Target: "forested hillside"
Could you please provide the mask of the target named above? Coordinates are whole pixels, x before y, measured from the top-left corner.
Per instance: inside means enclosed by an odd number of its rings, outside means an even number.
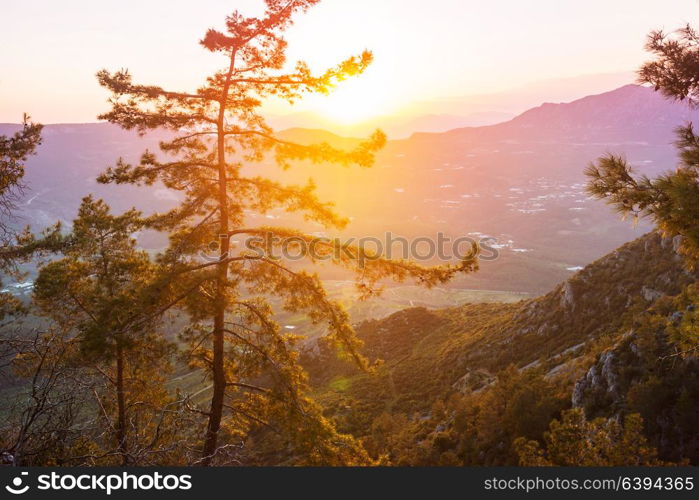
[[[689,24],[672,33],[650,31],[645,48],[653,57],[638,70],[638,83],[562,103],[544,103],[501,123],[391,139],[380,128],[359,139],[312,128],[273,129],[270,109],[322,102],[341,116],[369,113],[417,76],[413,67],[399,85],[351,84],[358,78],[391,77],[397,66],[371,73],[375,57],[354,34],[344,39],[360,50],[335,61],[333,44],[297,42],[315,21],[294,23],[321,0],[261,0],[254,16],[235,10],[198,36],[199,56],[182,49],[173,73],[158,70],[154,55],[174,55],[157,15],[138,45],[132,44],[125,23],[115,23],[120,55],[134,60],[133,72],[107,58],[89,71],[104,98],[93,123],[41,125],[25,113],[20,124],[0,124],[0,465],[109,467],[176,466],[602,466],[699,465],[699,138],[691,121],[699,118],[699,34]],[[46,68],[36,53],[5,76],[31,79],[28,92],[52,83],[64,67]],[[456,61],[433,73],[423,70],[443,57],[421,57],[419,75],[449,84]],[[55,33],[56,48],[65,43],[63,24],[52,19],[43,29]],[[413,14],[428,35],[434,28],[422,4]],[[54,85],[47,93],[56,101],[61,89]],[[103,39],[95,37],[95,52],[101,55]]]
[[[671,331],[693,320],[695,294],[684,290],[699,274],[688,271],[676,251],[678,243],[652,232],[588,266],[545,296],[512,304],[467,304],[459,307],[432,311],[421,308],[404,310],[382,320],[364,322],[357,330],[371,359],[382,359],[374,374],[361,374],[323,349],[322,343],[304,357],[321,400],[341,422],[342,429],[375,442],[375,454],[388,453],[396,463],[431,465],[444,463],[505,465],[519,463],[513,440],[520,436],[541,441],[550,421],[572,406],[584,408],[589,419],[639,413],[644,417],[644,432],[663,460],[699,459],[696,430],[689,424],[699,412],[699,385],[696,359],[678,358]]]

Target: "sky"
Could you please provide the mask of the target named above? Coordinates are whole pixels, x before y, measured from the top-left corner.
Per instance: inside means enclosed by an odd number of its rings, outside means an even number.
[[[312,96],[292,107],[272,102],[267,111],[278,114],[309,111],[348,121],[404,112],[426,102],[500,92],[538,82],[587,75],[631,72],[647,59],[643,46],[646,33],[655,28],[674,29],[685,23],[699,24],[699,0],[490,0],[325,0],[297,19],[288,34],[290,60],[304,59],[318,71],[366,48],[374,52],[375,62],[363,76],[345,84],[329,97]],[[220,27],[226,15],[236,8],[251,16],[261,11],[262,0],[64,0],[2,1],[0,23],[1,68],[0,73],[0,122],[18,122],[25,111],[42,123],[93,122],[106,108],[107,93],[99,87],[94,76],[97,70],[128,68],[138,83],[157,84],[173,90],[194,90],[222,61],[197,44],[208,27]]]

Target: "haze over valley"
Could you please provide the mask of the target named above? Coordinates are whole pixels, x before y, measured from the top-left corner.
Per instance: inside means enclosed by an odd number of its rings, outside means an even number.
[[[544,103],[500,124],[461,128],[441,133],[414,133],[408,139],[390,140],[371,169],[330,169],[322,165],[302,164],[286,172],[266,162],[248,167],[251,172],[302,185],[312,178],[322,199],[333,200],[339,211],[352,219],[343,237],[374,236],[384,240],[386,231],[405,238],[436,237],[440,231],[453,239],[464,236],[479,240],[490,237],[499,254],[498,261],[481,263],[481,272],[455,280],[450,286],[458,288],[523,292],[536,295],[545,292],[592,261],[648,231],[650,227],[643,219],[635,226],[619,219],[603,202],[592,200],[585,192],[584,168],[591,160],[609,152],[623,152],[637,171],[652,176],[673,168],[677,161],[673,132],[677,125],[695,119],[698,114],[683,104],[671,102],[646,87],[631,85],[561,104]],[[43,227],[58,219],[70,224],[82,195],[91,192],[105,199],[119,211],[135,206],[146,212],[167,210],[177,204],[177,194],[162,187],[105,186],[95,183],[96,175],[119,157],[135,162],[143,149],[157,150],[157,142],[168,135],[154,134],[142,138],[108,124],[48,124],[39,154],[29,160],[26,178],[27,188],[16,223]],[[297,128],[281,131],[284,138],[304,143],[324,141],[336,146],[350,147],[359,141],[318,130]],[[163,237],[149,232],[138,238],[142,247],[157,250],[165,244]],[[278,210],[260,218],[274,224],[289,217]],[[0,125],[0,135],[12,132],[17,125]],[[329,279],[343,278],[327,271]]]

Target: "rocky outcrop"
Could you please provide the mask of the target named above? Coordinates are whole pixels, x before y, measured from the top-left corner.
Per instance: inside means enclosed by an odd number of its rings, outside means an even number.
[[[688,271],[673,249],[679,249],[681,237],[671,239],[663,238],[657,233],[650,233],[621,247],[608,255],[589,265],[548,294],[538,299],[523,303],[515,318],[523,324],[517,334],[536,333],[543,336],[559,334],[563,330],[571,331],[573,322],[584,325],[588,332],[597,325],[605,328],[609,326],[610,320],[618,318],[638,299],[653,303],[665,296],[678,294],[683,287],[699,278],[699,273]]]
[[[664,296],[664,293],[654,289],[644,286],[641,291],[641,294],[646,301],[650,302],[654,302],[660,298]]]
[[[667,329],[682,320],[682,310],[667,314],[668,324],[659,328],[628,333],[615,347],[600,354],[585,374],[575,383],[571,399],[574,407],[583,408],[588,418],[604,417],[621,419],[626,413],[640,413],[644,420],[646,433],[653,445],[657,448],[662,459],[672,461],[688,456],[695,464],[699,459],[699,432],[696,428],[696,422],[699,415],[699,361],[697,357],[678,356],[674,345],[668,340]]]
[[[576,297],[574,289],[573,282],[569,280],[564,283],[561,289],[561,299],[560,303],[562,307],[567,308],[574,309],[576,302]]]
[[[493,384],[496,379],[496,377],[484,370],[479,370],[473,371],[469,370],[452,385],[454,389],[462,393],[475,393],[479,392]]]
[[[620,391],[619,377],[617,368],[618,358],[614,350],[604,352],[600,355],[597,361],[588,371],[575,385],[572,396],[572,401],[573,407],[583,407],[591,394],[595,394],[598,399],[600,395],[609,398],[612,402],[619,403]]]
[[[683,237],[680,235],[676,235],[672,240],[672,247],[674,252],[678,254],[680,252],[683,240]]]

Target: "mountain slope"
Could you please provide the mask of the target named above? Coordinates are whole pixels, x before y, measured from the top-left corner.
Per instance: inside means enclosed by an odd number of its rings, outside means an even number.
[[[633,396],[633,409],[647,417],[649,438],[666,459],[699,458],[695,448],[698,439],[696,430],[679,437],[692,442],[678,449],[676,434],[672,440],[661,435],[683,418],[699,411],[696,357],[683,363],[673,363],[670,371],[658,356],[652,358],[650,347],[636,348],[636,363],[623,353],[629,351],[629,332],[637,329],[641,318],[655,314],[661,323],[675,312],[668,302],[699,277],[699,273],[687,271],[676,251],[677,241],[663,239],[655,233],[651,233],[596,261],[544,296],[514,304],[470,304],[445,310],[408,309],[382,320],[363,323],[358,330],[370,358],[384,360],[376,374],[358,374],[345,362],[333,359],[322,345],[315,353],[307,353],[305,359],[322,399],[353,433],[367,437],[383,414],[402,415],[416,422],[423,418],[432,418],[435,404],[458,396],[465,398],[492,398],[501,390],[503,381],[518,377],[534,377],[521,383],[524,388],[548,383],[550,393],[557,396],[549,403],[560,410],[573,404],[588,408],[590,417],[615,415],[628,409],[627,394],[640,384],[650,392],[649,373],[666,374],[674,383],[672,391],[655,388],[654,398]],[[687,407],[682,413],[668,411],[659,416],[657,399],[662,395],[667,400],[666,407],[674,409],[681,397]],[[611,371],[623,371],[622,382],[608,382]],[[511,463],[512,458],[499,457],[494,463]],[[437,426],[450,427],[449,417]],[[665,340],[665,352],[672,346]]]
[[[524,142],[535,141],[585,143],[600,142],[605,144],[646,142],[650,144],[664,144],[674,139],[672,132],[677,125],[687,121],[695,121],[699,116],[699,110],[692,110],[687,104],[672,101],[647,87],[630,84],[602,94],[588,96],[568,103],[546,103],[526,111],[509,121],[486,127],[456,129],[446,133],[447,136],[459,136],[464,139],[474,136],[481,140],[499,141],[504,137]]]

